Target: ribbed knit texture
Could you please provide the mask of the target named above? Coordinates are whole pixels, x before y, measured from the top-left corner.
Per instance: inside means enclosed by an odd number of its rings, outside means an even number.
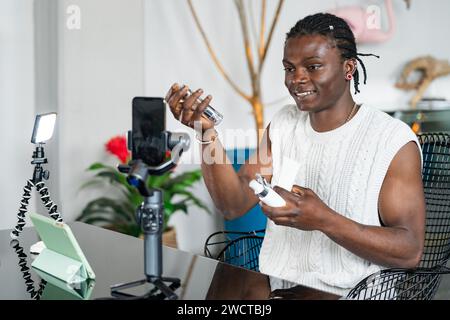
[[[380,226],[378,211],[378,199],[382,183],[392,160],[401,147],[410,141],[415,141],[420,149],[417,137],[406,124],[370,106],[362,105],[354,117],[348,122],[336,129],[319,133],[311,127],[308,113],[300,111],[295,105],[288,105],[275,115],[270,126],[270,134],[273,165],[272,185],[278,185],[290,191],[293,184],[309,188],[315,192],[325,204],[340,214],[362,224]],[[265,237],[260,254],[260,271],[266,274],[300,284],[341,295],[345,295],[352,287],[365,277],[374,272],[379,271],[382,267],[360,258],[334,242],[320,231],[303,231],[298,229],[276,225],[268,218]],[[292,170],[292,165],[283,167],[287,160],[298,162],[296,172],[290,172],[291,179],[279,179],[288,176],[283,170]],[[286,283],[278,283],[276,288],[293,286]],[[274,285],[275,279],[270,279]]]

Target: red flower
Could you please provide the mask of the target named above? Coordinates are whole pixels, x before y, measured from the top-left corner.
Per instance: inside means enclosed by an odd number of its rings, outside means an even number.
[[[112,138],[105,144],[105,146],[107,151],[112,154],[116,156],[121,162],[122,163],[127,163],[130,153],[127,148],[127,144],[125,136],[117,136]]]

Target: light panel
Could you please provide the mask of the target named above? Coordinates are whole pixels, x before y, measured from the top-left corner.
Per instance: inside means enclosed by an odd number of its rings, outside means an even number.
[[[36,116],[35,122],[32,135],[31,142],[35,144],[38,143],[42,143],[48,140],[52,137],[56,120],[56,113],[54,112],[52,113],[42,114]]]

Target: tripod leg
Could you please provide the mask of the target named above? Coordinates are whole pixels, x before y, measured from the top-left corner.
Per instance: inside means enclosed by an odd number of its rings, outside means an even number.
[[[11,238],[13,239],[17,239],[19,235],[22,231],[24,226],[25,226],[25,215],[27,211],[27,207],[29,203],[29,199],[31,198],[31,192],[34,185],[34,184],[31,180],[27,180],[27,184],[25,186],[23,190],[24,190],[21,202],[20,201],[20,206],[19,211],[17,215],[17,223],[14,229],[10,234]]]
[[[128,283],[114,285],[109,288],[111,288],[111,292],[118,292],[118,291],[141,285],[147,282],[147,280],[143,279],[141,280],[139,280]]]
[[[39,192],[41,196],[41,200],[48,211],[50,216],[55,220],[59,222],[63,221],[61,216],[59,212],[57,210],[57,205],[50,199],[50,195],[49,194],[48,189],[43,181],[39,181],[41,182],[36,183],[36,188],[38,192]]]
[[[171,288],[170,288],[162,281],[169,281],[175,283],[174,281],[168,280],[164,280],[169,278],[162,278],[160,279],[156,279],[152,280],[152,283],[170,300],[176,300],[178,297]],[[178,279],[173,279],[176,280],[179,284],[180,280]]]
[[[119,284],[111,286],[111,296],[124,299],[162,299],[166,298],[170,300],[175,300],[179,298],[174,292],[180,285],[180,279],[174,278],[162,278],[155,277],[151,278],[135,281],[128,283],[123,284]],[[125,293],[120,291],[145,284],[146,283],[150,283],[154,285],[154,288],[149,291],[145,294],[141,296],[136,296],[132,294]],[[163,281],[171,282],[171,286],[167,286]],[[157,292],[160,291],[160,293]]]
[[[128,283],[119,284],[111,286],[110,288],[111,292],[111,296],[121,299],[127,299],[135,297],[135,295],[123,292],[120,291],[123,290],[128,289],[130,288],[139,286],[146,283],[147,282],[144,278],[143,280],[139,280]]]
[[[181,280],[177,278],[167,277],[161,277],[160,279],[164,282],[169,282],[180,285]]]
[[[13,248],[19,259],[19,263],[18,264],[22,273],[22,276],[25,281],[26,290],[30,295],[33,300],[39,300],[45,287],[47,282],[42,279],[39,285],[38,290],[35,290],[35,286],[34,281],[31,277],[30,270],[27,264],[27,256],[24,252],[23,248],[20,244],[18,240],[11,240],[10,245]]]

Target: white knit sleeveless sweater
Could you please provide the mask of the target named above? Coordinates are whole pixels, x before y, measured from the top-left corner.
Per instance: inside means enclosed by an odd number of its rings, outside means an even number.
[[[315,192],[325,204],[340,214],[365,225],[380,226],[378,211],[378,198],[382,183],[392,160],[401,147],[410,141],[415,141],[420,149],[416,135],[406,124],[374,108],[363,104],[352,119],[340,127],[330,131],[318,133],[311,127],[308,113],[301,111],[294,105],[288,105],[275,115],[270,125],[270,134],[273,165],[272,185],[277,185],[290,190],[293,184],[309,188]],[[320,231],[303,231],[298,229],[276,225],[268,218],[265,236],[259,259],[261,272],[275,277],[340,295],[344,295],[363,278],[374,272],[379,271],[382,267],[360,258],[334,242]]]

